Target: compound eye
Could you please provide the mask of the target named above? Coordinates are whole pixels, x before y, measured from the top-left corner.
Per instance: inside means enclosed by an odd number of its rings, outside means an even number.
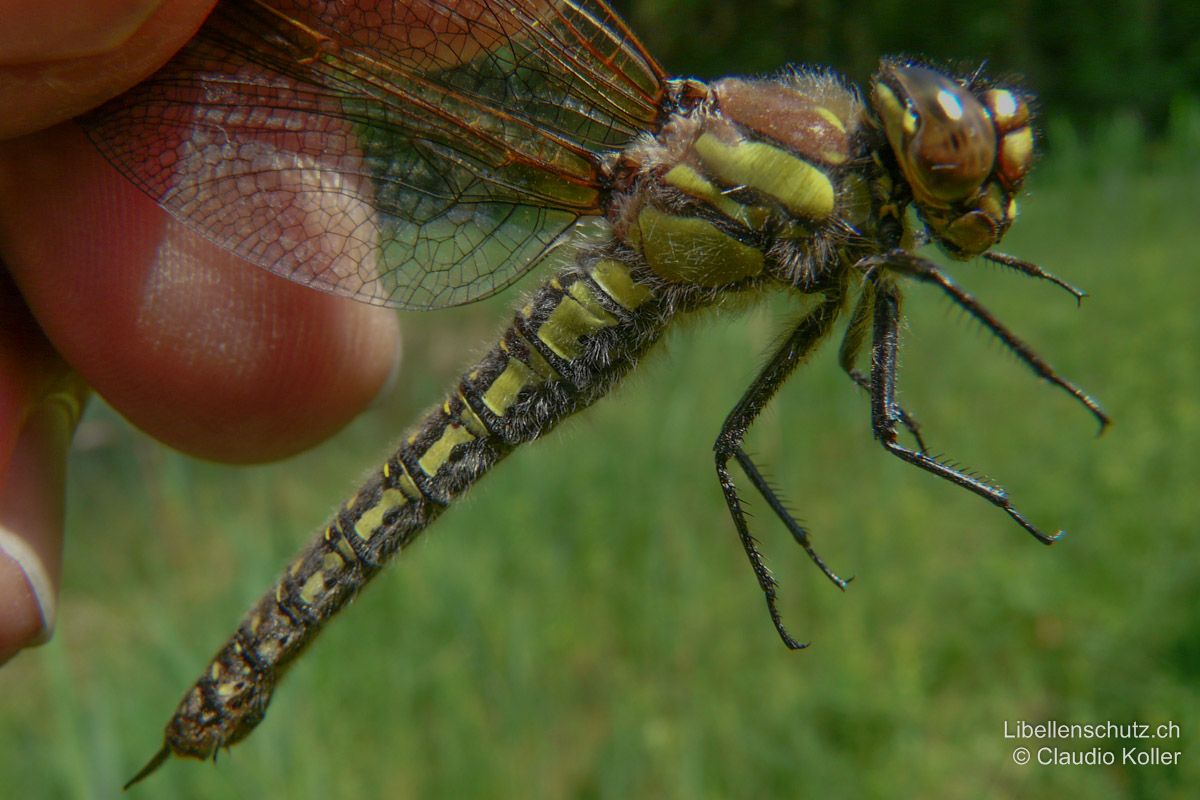
[[[919,198],[942,206],[971,198],[992,172],[996,158],[996,131],[990,116],[982,104],[969,90],[942,74],[926,68],[892,66],[875,89],[876,105],[884,120],[888,138],[905,174]]]

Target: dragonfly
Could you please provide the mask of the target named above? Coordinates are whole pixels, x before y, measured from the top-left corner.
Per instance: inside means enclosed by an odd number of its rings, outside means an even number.
[[[717,481],[776,630],[788,649],[805,647],[787,631],[777,608],[775,583],[749,527],[733,464],[829,580],[845,589],[742,445],[750,425],[794,371],[844,320],[839,365],[867,394],[872,434],[887,452],[988,501],[1043,544],[1059,538],[1028,521],[1001,487],[927,451],[918,422],[896,399],[903,284],[926,284],[949,298],[1038,376],[1074,397],[1105,429],[1108,415],[918,249],[932,242],[955,261],[981,258],[1062,288],[1080,300],[1085,293],[1036,265],[994,250],[1017,216],[1016,199],[1035,156],[1030,93],[973,74],[957,75],[916,59],[884,58],[864,90],[826,69],[793,67],[767,78],[671,79],[615,11],[598,0],[222,0],[190,44],[149,80],[81,119],[89,136],[114,165],[177,219],[251,263],[306,286],[397,309],[428,310],[470,303],[495,294],[539,265],[550,276],[520,303],[504,333],[404,435],[398,447],[286,568],[188,690],[166,728],[164,745],[129,784],[142,780],[173,755],[206,759],[245,738],[262,719],[282,675],[329,620],[379,571],[501,460],[607,394],[678,320],[730,302],[782,293],[795,305],[796,319],[722,424],[713,446]]]

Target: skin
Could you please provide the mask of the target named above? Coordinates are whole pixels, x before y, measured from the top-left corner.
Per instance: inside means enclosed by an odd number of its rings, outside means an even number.
[[[63,495],[67,449],[90,387],[136,426],[175,448],[205,458],[240,464],[275,459],[306,449],[336,432],[375,398],[393,373],[399,357],[398,323],[393,312],[311,291],[249,266],[184,229],[105,164],[70,118],[125,90],[163,64],[196,31],[214,0],[0,0],[0,188],[0,662],[48,638],[53,626],[62,559]]]

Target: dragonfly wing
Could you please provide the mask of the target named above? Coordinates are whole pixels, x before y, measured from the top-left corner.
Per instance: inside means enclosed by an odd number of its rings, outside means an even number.
[[[656,123],[663,73],[606,5],[558,0],[409,0],[379,3],[375,0],[225,0],[183,52],[147,81],[81,120],[105,156],[168,211],[219,245],[288,279],[376,304],[423,310],[472,302],[502,289],[538,262],[580,217],[602,212],[597,153],[619,147]]]

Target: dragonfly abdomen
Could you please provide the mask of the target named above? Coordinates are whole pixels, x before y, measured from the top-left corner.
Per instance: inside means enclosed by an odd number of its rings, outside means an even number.
[[[580,250],[574,263],[539,288],[520,309],[495,345],[463,376],[440,405],[427,413],[406,435],[396,452],[344,505],[316,539],[286,569],[271,591],[260,599],[183,700],[167,727],[165,752],[204,759],[245,737],[262,719],[275,686],[285,670],[320,629],[396,553],[416,538],[437,516],[515,448],[546,433],[559,422],[605,395],[659,337],[672,316],[673,304],[633,276],[642,266],[638,255],[612,242]]]

